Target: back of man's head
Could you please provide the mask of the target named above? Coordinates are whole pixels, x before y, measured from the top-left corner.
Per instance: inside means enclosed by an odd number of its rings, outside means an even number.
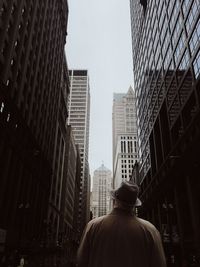
[[[124,210],[124,211],[133,212],[135,208],[135,205],[129,206],[131,205],[128,205],[125,203],[117,199],[114,199],[114,208],[118,208]]]
[[[138,198],[139,191],[139,187],[134,183],[129,181],[123,181],[120,186],[120,187],[115,190],[114,189],[111,193],[111,195],[115,201],[119,208],[120,207],[133,209],[134,206],[141,206],[141,202]]]

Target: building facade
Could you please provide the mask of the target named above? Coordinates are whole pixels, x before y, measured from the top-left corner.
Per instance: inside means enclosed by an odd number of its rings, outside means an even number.
[[[61,198],[58,193],[61,189],[55,169],[61,173],[63,148],[61,139],[58,146],[56,128],[59,117],[58,112],[64,117],[65,124],[67,113],[66,104],[62,97],[63,92],[67,93],[70,88],[63,88],[62,81],[62,76],[64,65],[64,47],[65,43],[68,13],[68,2],[60,0],[42,1],[31,1],[27,0],[19,1],[12,1],[2,0],[0,4],[0,215],[0,229],[5,235],[5,239],[1,249],[0,256],[8,256],[11,260],[23,254],[28,255],[45,247],[48,233],[48,215],[50,194],[54,177],[56,182],[57,190],[54,200],[57,206]],[[59,160],[58,167],[54,169],[55,155],[55,149]],[[54,230],[56,236],[58,232],[58,220],[55,218]],[[60,101],[64,101],[62,112],[59,105]],[[16,251],[20,255],[15,255]],[[39,257],[35,257],[36,262]]]
[[[109,213],[111,209],[110,207],[111,199],[110,190],[111,192],[112,179],[112,175],[111,171],[102,164],[98,169],[94,171],[93,182],[92,196],[91,207],[92,208],[93,218],[99,217],[105,215]]]
[[[129,180],[131,177],[133,165],[138,158],[138,146],[137,133],[136,116],[135,99],[135,95],[131,86],[126,94],[118,93],[114,93],[113,104],[113,110],[112,117],[113,125],[112,129],[113,133],[113,185],[115,189],[120,185],[123,180]]]
[[[68,126],[66,136],[67,141],[66,142],[64,160],[63,174],[62,187],[61,197],[60,212],[59,226],[58,243],[62,250],[62,263],[58,266],[66,266],[70,262],[74,262],[75,255],[77,248],[77,237],[79,236],[80,228],[77,224],[77,219],[78,215],[77,212],[79,203],[79,199],[78,197],[80,189],[81,167],[79,163],[80,159],[79,150],[78,146],[75,143],[73,133],[71,127],[72,126]]]
[[[143,204],[141,214],[155,223],[160,230],[164,244],[168,265],[182,266],[183,264],[191,266],[198,266],[200,259],[200,233],[198,225],[200,225],[200,217],[199,212],[200,206],[199,189],[200,191],[199,171],[200,165],[198,153],[200,146],[200,104],[199,84],[200,72],[200,0],[187,0],[138,1],[130,0],[133,47],[133,60],[137,110],[140,160],[139,165],[139,182],[141,189],[141,197]]]
[[[79,218],[82,226],[81,227],[82,231],[89,218],[89,203],[88,199],[90,195],[90,179],[88,158],[89,148],[89,134],[90,112],[90,92],[88,70],[69,70],[70,84],[69,109],[68,124],[72,126],[72,128],[75,140],[75,143],[79,146],[81,162],[81,190],[80,195]]]

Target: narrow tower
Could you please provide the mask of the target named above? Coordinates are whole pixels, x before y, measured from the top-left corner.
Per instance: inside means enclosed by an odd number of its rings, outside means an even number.
[[[137,161],[138,157],[138,144],[137,135],[136,116],[135,99],[135,95],[131,86],[127,93],[114,93],[113,104],[113,165],[113,184],[114,188],[117,188],[123,180],[128,180],[131,178],[133,166],[136,161]]]
[[[89,142],[89,134],[90,112],[90,92],[88,70],[69,70],[70,84],[69,109],[68,124],[71,125],[75,140],[75,143],[79,146],[81,162],[81,187],[82,189],[80,193],[80,198],[79,215],[81,222],[83,228],[85,224],[89,219],[89,206],[90,186],[89,163],[88,164]]]

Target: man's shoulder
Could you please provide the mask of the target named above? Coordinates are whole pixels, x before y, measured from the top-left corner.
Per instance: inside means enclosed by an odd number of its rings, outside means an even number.
[[[154,225],[150,222],[146,220],[142,219],[138,217],[137,216],[137,220],[139,223],[141,225],[146,229],[150,231],[157,232],[158,231]]]
[[[103,215],[105,216],[101,216],[93,219],[87,224],[90,225],[95,225],[100,223],[109,216],[107,215]]]

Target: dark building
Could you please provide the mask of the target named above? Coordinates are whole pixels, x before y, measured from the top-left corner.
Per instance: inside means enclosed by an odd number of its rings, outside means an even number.
[[[72,243],[73,247],[72,258],[75,262],[76,258],[76,254],[79,244],[82,234],[81,216],[79,208],[80,207],[81,197],[82,197],[81,194],[81,160],[80,154],[79,147],[80,146],[76,145],[77,150],[76,167],[76,175],[75,186],[74,205],[73,224],[73,228]]]
[[[199,266],[200,258],[200,181],[199,177],[200,167],[200,159],[199,155],[200,147],[200,56],[200,0],[180,0],[144,1],[130,0],[133,47],[133,58],[135,87],[137,102],[137,114],[139,130],[140,161],[139,166],[139,182],[141,189],[140,196],[144,204],[140,211],[141,215],[150,220],[160,229],[169,266]]]
[[[67,127],[66,137],[64,159],[63,174],[62,179],[60,179],[61,184],[61,188],[60,197],[61,195],[60,203],[58,209],[58,219],[59,223],[58,230],[58,235],[57,240],[53,239],[53,242],[57,241],[57,244],[60,249],[60,253],[59,258],[56,253],[52,256],[50,260],[55,259],[54,260],[59,259],[60,262],[56,261],[58,266],[65,266],[74,260],[77,248],[74,244],[74,238],[76,235],[78,230],[75,222],[76,218],[75,215],[77,212],[77,207],[79,203],[79,199],[77,199],[77,192],[79,192],[80,187],[80,183],[79,181],[77,189],[77,180],[80,181],[81,170],[81,166],[78,162],[78,159],[80,159],[78,147],[75,144],[71,126]],[[51,213],[50,218],[49,225],[52,225],[53,221],[53,213]]]
[[[81,199],[81,159],[78,145],[76,145],[77,149],[76,168],[76,178],[75,187],[74,206],[74,210],[73,227],[74,231],[73,232],[73,240],[77,245],[80,240],[81,236],[81,225],[79,207]]]
[[[46,248],[52,252],[47,255],[46,260],[48,262],[47,266],[51,266],[53,261],[55,266],[62,266],[66,265],[69,259],[64,251],[66,245],[65,241],[70,238],[70,231],[67,230],[65,226],[65,217],[66,209],[71,217],[73,210],[69,209],[65,200],[69,193],[66,189],[66,182],[68,179],[69,174],[68,171],[69,165],[68,163],[69,159],[69,155],[73,149],[70,145],[71,139],[66,126],[66,122],[68,114],[67,100],[69,93],[69,78],[67,74],[67,64],[64,56],[63,65],[61,80],[61,88],[59,96],[57,114],[57,118],[55,126],[55,145],[53,158],[51,186],[49,204],[48,214],[48,218],[46,224]]]
[[[67,99],[63,97],[62,84],[63,67],[68,11],[67,1],[57,0],[34,1],[30,0],[1,0],[0,5],[0,230],[6,237],[1,252],[13,259],[12,252],[18,250],[19,254],[25,254],[36,253],[38,249],[46,246],[48,230],[48,209],[50,193],[56,204],[59,200],[58,192],[59,180],[56,172],[61,172],[61,158],[63,147],[62,140],[58,138],[58,128],[63,127],[67,114],[65,102],[60,108],[59,104]],[[53,192],[51,184],[56,181],[57,191]],[[57,234],[58,221],[56,220],[53,231]]]

